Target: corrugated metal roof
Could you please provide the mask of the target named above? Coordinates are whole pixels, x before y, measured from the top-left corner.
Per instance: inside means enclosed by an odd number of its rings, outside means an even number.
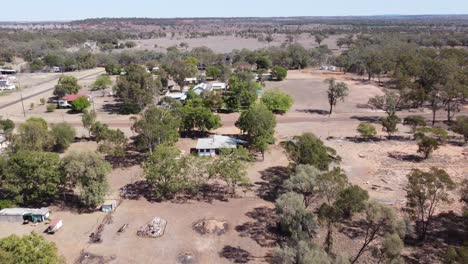
[[[50,212],[48,208],[33,209],[29,208],[6,208],[1,210],[0,211],[0,215],[23,215],[28,214],[45,215]]]
[[[196,149],[213,149],[232,148],[236,148],[239,143],[245,143],[245,141],[240,140],[236,138],[227,136],[215,135],[214,137],[210,138],[203,138],[198,140],[197,144]]]

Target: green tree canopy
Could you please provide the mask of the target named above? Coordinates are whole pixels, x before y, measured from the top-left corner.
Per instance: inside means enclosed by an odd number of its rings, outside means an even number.
[[[225,98],[225,102],[228,109],[233,110],[246,109],[250,107],[257,99],[257,90],[261,90],[261,86],[253,80],[253,76],[251,73],[241,72],[230,77],[229,82],[229,89]]]
[[[468,141],[468,117],[466,116],[459,116],[458,118],[457,116],[456,122],[453,126],[452,130],[456,133],[463,135],[465,143],[467,143]]]
[[[321,191],[318,183],[319,179],[324,172],[320,171],[315,167],[311,165],[300,164],[296,166],[295,172],[289,179],[284,182],[284,186],[286,190],[295,192],[303,195],[304,199],[304,203],[307,208],[313,201],[321,196]]]
[[[333,109],[333,107],[337,105],[338,100],[344,101],[344,99],[348,94],[348,90],[349,90],[347,86],[344,82],[339,82],[337,83],[335,78],[329,78],[331,79],[326,79],[325,81],[329,86],[327,92],[328,100],[330,107],[329,113],[331,116]]]
[[[20,150],[41,151],[51,150],[53,146],[54,142],[53,138],[49,132],[47,122],[42,118],[35,117],[31,117],[18,127],[18,134],[14,136],[13,145],[13,149],[16,151]]]
[[[107,175],[111,170],[111,165],[96,153],[92,152],[75,153],[73,152],[64,157],[62,165],[62,168],[64,172],[62,181],[65,186],[72,189],[76,184],[79,188],[79,192],[80,199],[83,205],[89,208],[94,208],[104,202],[105,195],[108,189]]]
[[[126,75],[117,77],[117,82],[114,88],[116,95],[122,102],[121,112],[125,114],[133,114],[138,113],[148,105],[154,102],[156,96],[162,84],[157,80],[154,79],[152,74],[147,72],[147,71],[144,67],[137,65],[131,65],[125,68]]]
[[[4,252],[8,254],[8,260],[4,259],[5,255],[0,254],[1,262],[7,264],[13,263],[24,264],[61,264],[65,263],[64,258],[59,256],[56,245],[52,242],[47,242],[44,237],[33,232],[31,234],[20,237],[16,235],[13,235],[0,239],[0,252]],[[13,262],[7,262],[11,260]]]
[[[186,78],[190,78],[195,77],[198,71],[196,64],[193,63],[189,61],[177,60],[176,60],[166,68],[169,74],[177,85],[182,89],[184,87]]]
[[[72,76],[62,76],[61,78],[60,76],[58,83],[55,87],[54,91],[54,95],[55,95],[61,98],[62,97],[67,94],[74,94],[78,93],[81,88],[76,77]]]
[[[135,143],[139,148],[151,151],[156,145],[163,144],[171,144],[177,141],[179,135],[178,130],[180,126],[181,122],[180,114],[178,113],[178,109],[168,108],[151,107],[141,114],[139,118],[134,120],[135,122],[132,127],[132,129],[137,135],[135,139]]]
[[[374,137],[377,133],[375,126],[368,122],[361,122],[358,126],[357,130],[364,139],[367,140]]]
[[[333,157],[336,153],[335,149],[325,146],[323,142],[312,133],[305,133],[299,136],[295,136],[291,141],[286,142],[285,148],[290,159],[296,164],[308,164],[312,165],[321,170],[328,170],[330,164],[334,161],[338,161],[338,159]]]
[[[206,70],[206,76],[208,77],[216,80],[221,78],[223,74],[221,67],[217,66],[209,66]]]
[[[112,85],[112,81],[109,75],[102,75],[97,78],[97,79],[92,85],[93,90],[100,90],[105,89],[110,86]]]
[[[221,120],[219,116],[214,114],[210,109],[204,106],[202,101],[200,101],[200,105],[192,106],[189,101],[183,108],[183,113],[182,126],[183,130],[191,132],[195,127],[196,128],[203,133],[221,127]]]
[[[8,158],[6,171],[4,173],[2,184],[4,190],[6,190],[7,196],[11,196],[14,200],[21,204],[43,204],[54,200],[58,194],[58,187],[61,182],[60,171],[60,160],[58,154],[47,152],[25,151],[14,153]]]
[[[147,182],[153,189],[157,198],[169,198],[177,192],[181,190],[186,182],[181,171],[180,151],[175,147],[161,144],[154,147],[153,153],[149,155],[143,164],[144,174]]]
[[[219,179],[223,181],[227,184],[229,191],[233,194],[235,193],[236,189],[239,185],[245,185],[249,183],[249,179],[247,176],[247,171],[248,161],[250,161],[250,156],[247,150],[242,147],[235,149],[222,149],[219,158],[213,162],[209,172],[211,178]]]
[[[54,141],[54,150],[58,152],[62,152],[66,150],[74,140],[76,135],[76,131],[74,127],[67,123],[59,123],[57,124],[52,124],[50,133]]]
[[[418,233],[421,240],[424,240],[433,217],[435,211],[440,204],[449,202],[448,191],[455,189],[455,184],[445,170],[433,167],[428,171],[424,171],[417,169],[413,169],[410,174],[407,175],[408,181],[406,188],[407,207],[410,214],[413,219],[418,222]]]
[[[71,106],[73,111],[80,112],[81,112],[85,109],[89,108],[91,105],[91,104],[88,98],[84,96],[80,96],[82,97],[79,97],[73,101],[72,100]]]
[[[276,124],[276,118],[272,113],[265,105],[260,103],[252,105],[248,110],[242,112],[238,120],[235,125],[243,132],[241,133],[247,133],[248,136],[253,148],[263,153],[268,147],[268,145],[274,142],[274,135]]]
[[[281,66],[274,66],[271,72],[273,79],[274,77],[277,81],[281,81],[284,80],[287,76],[288,70],[285,68]]]
[[[280,114],[287,112],[291,107],[293,103],[293,100],[291,96],[286,93],[282,92],[278,89],[273,89],[275,90],[269,90],[264,93],[261,98],[262,103],[271,111],[275,113],[282,113]]]
[[[309,211],[307,209],[304,203],[304,197],[300,194],[293,192],[287,192],[277,199],[275,204],[276,210],[280,218],[280,226],[282,231],[284,232],[294,241],[308,240],[315,235],[316,230],[318,227],[316,217]]]

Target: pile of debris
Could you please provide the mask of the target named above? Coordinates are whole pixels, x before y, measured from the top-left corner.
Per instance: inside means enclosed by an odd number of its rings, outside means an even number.
[[[137,235],[141,237],[146,237],[155,238],[160,237],[165,234],[164,233],[167,222],[165,219],[159,217],[155,217],[154,219],[147,224],[139,228],[137,232]]]
[[[227,222],[213,219],[203,219],[193,224],[193,229],[200,234],[204,235],[211,234],[219,236],[227,232],[228,230],[228,226]]]

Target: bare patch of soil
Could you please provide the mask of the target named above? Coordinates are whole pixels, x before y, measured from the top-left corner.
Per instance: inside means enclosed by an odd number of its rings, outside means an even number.
[[[229,227],[227,222],[225,221],[218,220],[214,219],[202,219],[193,225],[193,229],[197,232],[202,235],[215,235],[219,236],[222,235],[227,232]]]

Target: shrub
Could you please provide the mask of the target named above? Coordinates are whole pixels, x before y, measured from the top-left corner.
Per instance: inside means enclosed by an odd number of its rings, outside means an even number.
[[[276,78],[276,80],[280,81],[284,80],[287,76],[287,69],[281,66],[275,66],[272,70],[272,74],[273,78]]]
[[[361,136],[362,137],[367,140],[373,137],[377,134],[376,129],[373,125],[367,122],[363,122],[361,123],[360,123],[357,129]]]
[[[412,131],[416,131],[414,130],[418,127],[421,127],[426,125],[426,121],[424,117],[420,116],[407,116],[406,118],[405,116],[403,123],[404,125],[408,125],[412,127]]]
[[[71,105],[72,105],[72,109],[75,111],[81,112],[85,109],[89,107],[91,104],[87,98],[83,96],[74,100]]]
[[[468,141],[468,117],[466,116],[460,116],[458,117],[457,117],[455,125],[452,128],[454,132],[460,134],[464,136],[464,140],[466,144]]]
[[[271,111],[275,113],[284,113],[288,111],[292,105],[293,104],[293,100],[291,96],[285,93],[280,91],[279,89],[274,89],[276,90],[270,90],[265,92],[262,97],[261,100],[266,107]]]
[[[57,124],[53,124],[51,127],[51,134],[54,140],[54,149],[59,152],[62,152],[68,148],[73,141],[76,135],[76,130],[70,125],[66,123],[61,123]]]
[[[56,110],[57,106],[54,104],[48,104],[46,108],[47,110],[47,112],[54,112]]]
[[[40,101],[41,105],[45,105],[46,101],[46,99],[44,98],[40,98]]]
[[[387,132],[389,137],[391,137],[394,133],[398,131],[397,125],[401,122],[401,120],[398,116],[394,115],[390,115],[382,119],[382,123],[383,129]]]

